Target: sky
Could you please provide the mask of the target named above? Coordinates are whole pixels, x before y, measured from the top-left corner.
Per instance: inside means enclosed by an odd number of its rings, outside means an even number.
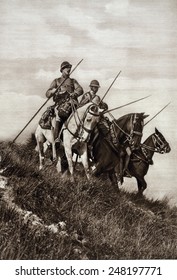
[[[146,195],[160,198],[166,195],[177,204],[177,178],[176,174],[177,158],[176,142],[177,138],[176,120],[177,96],[177,51],[177,0],[93,0],[87,1],[78,0],[74,1],[68,0],[63,1],[57,0],[0,0],[0,7],[1,13],[0,24],[0,141],[12,140],[21,130],[45,101],[45,93],[54,79],[60,76],[60,64],[67,59],[74,67],[81,59],[84,59],[72,75],[82,86],[87,92],[91,80],[97,79],[100,83],[99,93],[102,97],[120,70],[122,72],[106,96],[104,100],[112,108],[123,105],[131,101],[150,95],[147,99],[134,104],[112,112],[116,118],[128,113],[137,112],[144,112],[149,115],[149,120],[170,101],[170,105],[146,126],[143,133],[143,141],[153,132],[156,126],[170,144],[172,151],[168,155],[154,155],[154,166],[151,166],[147,177],[148,185]],[[35,129],[41,115],[47,107],[44,107],[19,137],[16,141],[23,143]],[[50,102],[46,106],[50,106]]]

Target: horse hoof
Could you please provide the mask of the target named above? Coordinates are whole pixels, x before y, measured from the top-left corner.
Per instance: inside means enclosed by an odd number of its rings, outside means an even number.
[[[143,191],[138,191],[137,196],[142,197],[143,195]]]

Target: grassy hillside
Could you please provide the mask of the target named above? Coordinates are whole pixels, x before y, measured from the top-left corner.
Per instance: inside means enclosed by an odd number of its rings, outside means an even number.
[[[110,185],[106,179],[93,179],[88,182],[85,178],[78,173],[76,179],[76,183],[71,183],[69,180],[63,179],[58,175],[54,166],[48,166],[41,172],[38,171],[38,155],[34,150],[34,141],[30,140],[27,144],[21,145],[6,143],[0,143],[0,154],[2,158],[0,169],[6,168],[2,175],[8,178],[8,183],[5,189],[0,189],[0,259],[177,259],[177,208],[170,208],[167,201],[154,201],[139,197],[134,193],[130,193],[122,191],[118,194]]]

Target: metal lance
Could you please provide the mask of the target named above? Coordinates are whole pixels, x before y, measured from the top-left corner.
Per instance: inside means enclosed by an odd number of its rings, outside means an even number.
[[[147,96],[136,100],[123,105],[117,107],[103,112],[103,114],[105,114],[111,112],[111,111],[119,109],[127,106],[134,103],[138,102],[147,98],[151,96],[152,95],[149,95]]]
[[[151,121],[159,114],[172,102],[170,102],[166,105],[157,113],[147,122],[143,125],[145,126],[146,125]]]
[[[37,111],[28,122],[24,127],[14,139],[12,142],[13,144],[16,140],[26,128],[35,117],[46,104],[51,98],[52,96],[48,98],[41,106]],[[55,92],[53,93],[55,94],[63,84],[68,78],[69,77],[65,78],[61,84],[57,87]],[[74,68],[70,73],[69,76],[71,75],[80,64],[83,60],[83,58]]]
[[[100,104],[103,100],[109,91],[112,86],[115,82],[119,75],[120,75],[121,71],[120,71],[115,78],[111,84],[102,98],[99,103]]]
[[[119,109],[121,108],[137,102],[147,98],[152,95],[148,95],[148,96],[141,98],[137,100],[133,101],[121,106],[108,110],[104,112],[103,113],[103,114],[108,113],[111,118],[112,118],[114,123],[121,131],[125,133],[118,125],[115,121],[116,119],[115,118],[110,112],[114,110]]]

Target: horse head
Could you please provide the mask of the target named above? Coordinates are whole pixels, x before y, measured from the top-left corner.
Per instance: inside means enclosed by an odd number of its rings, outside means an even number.
[[[122,121],[122,125],[121,122],[120,122],[120,126],[119,128],[121,132],[121,136],[119,136],[119,140],[122,136],[122,140],[121,139],[122,144],[128,143],[132,150],[135,150],[139,148],[140,146],[141,141],[143,133],[142,135],[142,133],[144,125],[144,119],[149,116],[148,115],[144,115],[144,113],[132,113],[124,116],[119,119],[118,120],[118,124],[119,126],[119,121],[121,121]]]
[[[162,154],[165,153],[169,153],[171,150],[169,143],[167,142],[165,138],[157,129],[158,128],[155,128],[155,132],[152,136],[153,141],[155,150],[157,150],[155,151]]]
[[[89,140],[90,135],[92,131],[95,127],[99,120],[100,115],[99,111],[99,107],[96,105],[90,104],[87,108],[84,115],[80,129],[80,133],[79,133],[81,141],[86,142],[90,141]]]

